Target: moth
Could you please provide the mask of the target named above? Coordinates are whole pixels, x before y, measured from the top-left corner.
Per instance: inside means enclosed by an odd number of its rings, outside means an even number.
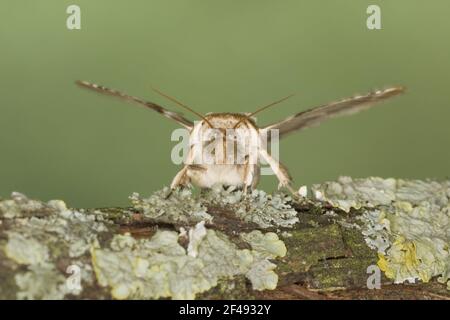
[[[356,95],[352,97],[329,103],[294,114],[282,120],[259,128],[255,120],[254,115],[289,98],[289,96],[262,107],[251,113],[210,113],[203,115],[172,97],[167,95],[156,89],[154,91],[199,117],[195,123],[185,117],[180,113],[168,110],[157,104],[96,84],[85,81],[76,81],[79,86],[112,96],[147,107],[178,123],[189,131],[189,149],[183,167],[174,177],[170,186],[172,190],[193,185],[203,188],[210,188],[215,185],[232,186],[243,189],[245,193],[257,186],[260,176],[260,167],[262,159],[269,165],[279,182],[279,188],[285,187],[294,194],[296,193],[292,185],[292,179],[285,167],[268,152],[267,142],[274,137],[282,138],[292,133],[318,125],[328,119],[343,115],[350,115],[369,108],[384,100],[398,95],[404,92],[404,87],[396,86],[370,92],[364,95]]]

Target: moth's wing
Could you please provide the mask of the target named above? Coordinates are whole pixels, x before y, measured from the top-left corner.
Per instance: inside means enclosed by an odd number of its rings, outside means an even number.
[[[147,107],[161,114],[166,117],[175,121],[190,130],[194,126],[193,122],[185,118],[182,114],[168,110],[154,103],[142,100],[140,98],[128,95],[116,90],[112,89],[96,84],[85,81],[75,81],[79,86],[101,93],[117,97],[124,100],[136,103],[143,106]]]
[[[279,122],[267,126],[261,129],[263,130],[278,129],[280,138],[290,133],[307,128],[315,126],[328,119],[339,116],[353,114],[371,107],[377,103],[404,92],[404,88],[399,86],[371,92],[365,95],[361,95],[355,96],[300,112],[285,119]]]

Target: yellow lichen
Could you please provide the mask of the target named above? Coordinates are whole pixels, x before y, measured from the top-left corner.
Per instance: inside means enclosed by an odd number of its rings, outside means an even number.
[[[373,178],[363,179],[352,179],[348,177],[342,177],[336,182],[331,182],[315,186],[314,190],[322,192],[322,199],[348,212],[352,208],[363,209],[365,213],[359,219],[364,225],[363,232],[366,241],[370,247],[377,250],[379,254],[378,266],[385,272],[387,277],[393,279],[397,283],[420,280],[427,283],[432,277],[439,276],[439,281],[444,283],[449,280],[450,268],[450,254],[449,250],[450,232],[450,181],[430,181]]]

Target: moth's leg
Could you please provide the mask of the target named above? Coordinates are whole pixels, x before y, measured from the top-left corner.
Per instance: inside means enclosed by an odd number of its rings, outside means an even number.
[[[285,187],[293,194],[296,195],[296,191],[292,188],[291,184],[292,180],[286,168],[278,161],[268,154],[267,150],[266,150],[262,148],[260,150],[260,155],[270,166],[279,181],[279,185],[278,188]]]
[[[180,186],[187,186],[189,182],[190,179],[189,178],[187,175],[187,171],[189,167],[188,165],[185,165],[182,170],[179,171],[173,179],[171,183],[170,188],[173,190]]]
[[[243,164],[243,193],[246,195],[248,191],[248,188],[251,187],[251,181],[249,184],[249,180],[251,180],[252,173],[251,172],[251,167],[248,163],[244,163],[246,164]]]
[[[185,165],[182,170],[179,171],[173,179],[171,183],[170,188],[171,189],[169,193],[166,197],[167,198],[169,198],[173,191],[174,190],[180,186],[186,186],[189,184],[190,180],[188,176],[187,175],[188,165]]]
[[[244,194],[247,194],[249,189],[250,190],[256,186],[259,178],[259,167],[255,164],[253,164],[249,163],[249,160],[247,156],[245,163],[243,165],[243,186],[244,184],[243,190]]]
[[[251,188],[254,189],[255,189],[259,182],[261,171],[260,165],[259,164],[255,164],[254,167],[254,176],[252,182]]]

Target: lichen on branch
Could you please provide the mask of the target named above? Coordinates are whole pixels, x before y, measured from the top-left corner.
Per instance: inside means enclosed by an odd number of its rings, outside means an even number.
[[[259,189],[244,195],[241,190],[217,188],[196,194],[187,189],[174,191],[168,198],[169,190],[163,189],[146,198],[134,193],[130,198],[131,206],[127,208],[69,209],[63,201],[55,200],[46,203],[30,199],[19,193],[13,193],[10,198],[0,200],[0,299],[105,299],[149,299],[170,298],[177,299],[243,297],[267,297],[267,292],[295,284],[310,290],[324,292],[366,288],[368,266],[377,264],[383,272],[383,284],[411,281],[449,283],[450,212],[449,208],[450,182],[371,178],[359,179],[342,177],[335,181],[312,186],[313,197],[296,200],[283,193],[268,194]],[[79,275],[71,272],[73,266],[79,267]],[[79,286],[72,286],[74,277],[78,277]]]

